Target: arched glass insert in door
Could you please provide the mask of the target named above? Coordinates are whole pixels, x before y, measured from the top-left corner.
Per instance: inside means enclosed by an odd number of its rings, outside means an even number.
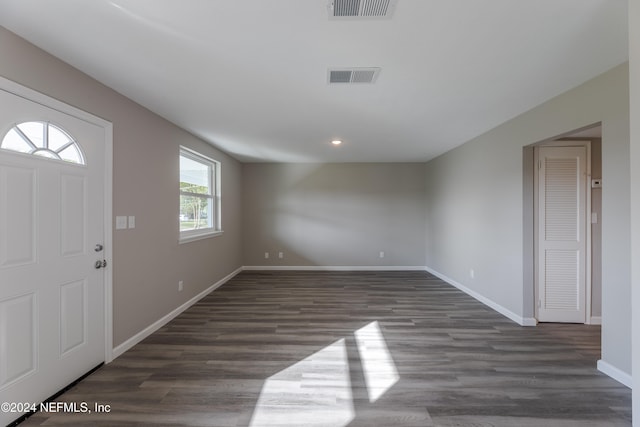
[[[59,127],[49,122],[34,121],[17,124],[8,131],[2,140],[0,147],[2,149],[41,156],[47,158],[65,161],[83,165],[85,164],[84,156],[77,142],[65,131]]]

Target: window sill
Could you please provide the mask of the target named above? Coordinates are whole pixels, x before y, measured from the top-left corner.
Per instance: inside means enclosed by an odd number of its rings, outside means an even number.
[[[180,244],[188,243],[191,242],[205,239],[219,236],[223,234],[223,230],[211,230],[213,231],[208,231],[200,233],[196,233],[185,235],[181,235],[178,242]]]

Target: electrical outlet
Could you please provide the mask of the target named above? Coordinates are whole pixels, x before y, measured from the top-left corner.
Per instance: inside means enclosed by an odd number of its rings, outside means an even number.
[[[181,279],[178,283],[178,291],[181,291],[179,292],[183,291],[183,282]]]
[[[264,254],[264,258],[267,259],[269,259],[269,252],[265,252]]]
[[[284,257],[284,253],[283,252],[279,252],[278,254],[278,258],[281,259],[285,258]]]
[[[469,271],[469,275],[471,279],[474,279],[475,277],[475,273],[474,269],[470,269]]]
[[[379,254],[379,258],[383,258],[385,257],[385,253],[384,251],[380,251]]]

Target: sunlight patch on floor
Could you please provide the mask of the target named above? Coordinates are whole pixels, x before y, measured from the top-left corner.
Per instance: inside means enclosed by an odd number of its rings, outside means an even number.
[[[270,377],[265,381],[256,405],[249,427],[346,427],[355,417],[350,370],[345,339],[341,339]],[[375,402],[399,380],[399,375],[378,323],[375,321],[354,332],[357,347],[370,403]]]
[[[361,361],[370,402],[375,402],[399,380],[399,376],[394,362],[389,351],[377,321],[374,321],[355,332],[356,341]]]
[[[250,423],[250,427],[300,426],[325,427],[344,427],[354,419],[354,412],[348,360],[345,340],[341,339],[267,379],[263,387]]]

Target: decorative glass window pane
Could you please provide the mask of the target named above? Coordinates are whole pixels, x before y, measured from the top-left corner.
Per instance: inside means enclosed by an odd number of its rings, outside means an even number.
[[[6,133],[0,144],[0,149],[8,150],[35,155],[56,160],[60,160],[85,165],[84,157],[79,145],[70,135],[60,128],[48,122],[34,122],[21,123],[16,125]]]
[[[84,164],[81,154],[76,144],[66,146],[68,147],[61,149],[58,153],[61,159],[73,163]]]
[[[15,128],[12,128],[6,135],[2,143],[2,148],[3,148],[24,153],[31,153],[35,147],[29,143],[17,132]]]
[[[44,138],[45,124],[41,122],[26,122],[17,125],[17,127],[36,147],[40,148],[44,148],[45,146]]]
[[[48,148],[55,151],[58,150],[63,149],[64,146],[70,143],[73,143],[70,136],[58,128],[54,126],[49,126],[48,139]]]
[[[46,150],[42,149],[44,150],[37,150],[33,152],[33,154],[39,156],[52,159],[56,159],[58,158],[53,152]]]

